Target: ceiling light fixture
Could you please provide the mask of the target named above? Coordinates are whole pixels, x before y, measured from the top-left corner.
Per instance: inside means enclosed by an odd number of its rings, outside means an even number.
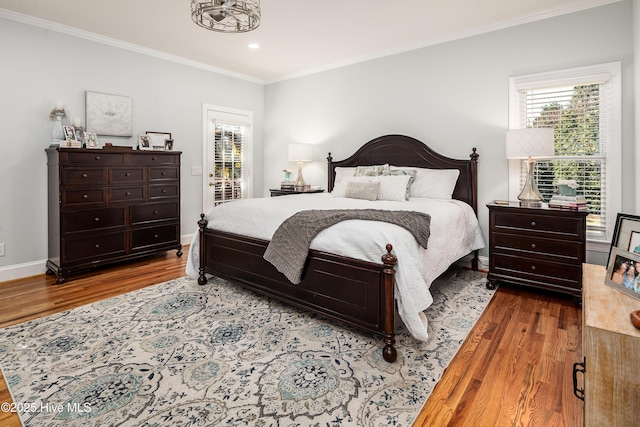
[[[191,12],[192,20],[198,25],[206,29],[219,32],[230,33],[239,33],[251,31],[258,27],[260,23],[260,4],[259,0],[191,0]]]

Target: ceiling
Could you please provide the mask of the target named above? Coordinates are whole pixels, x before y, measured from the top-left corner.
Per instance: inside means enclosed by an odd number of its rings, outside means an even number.
[[[190,0],[0,0],[0,16],[173,60],[262,83],[268,83],[352,63],[435,44],[471,35],[612,3],[620,0],[409,0],[402,1],[380,0],[261,0],[262,17],[260,26],[255,31],[239,34],[226,34],[209,31],[199,27],[190,20]],[[259,43],[260,49],[248,49],[248,43]]]

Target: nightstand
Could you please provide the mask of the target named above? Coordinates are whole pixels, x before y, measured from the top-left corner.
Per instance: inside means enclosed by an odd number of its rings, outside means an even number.
[[[544,204],[540,207],[521,207],[518,201],[507,204],[489,203],[489,238],[490,262],[487,287],[493,289],[497,283],[504,282],[567,293],[578,297],[580,303],[582,295],[582,265],[586,259],[586,212],[549,208]]]
[[[295,190],[270,189],[271,197],[287,195],[296,194],[307,194],[320,193],[324,192],[324,189],[306,190],[301,191]]]

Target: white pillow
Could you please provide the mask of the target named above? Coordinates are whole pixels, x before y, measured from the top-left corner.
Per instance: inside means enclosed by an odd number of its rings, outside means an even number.
[[[358,166],[354,172],[354,176],[367,176],[369,177],[382,175],[390,169],[388,164],[383,165],[363,166]]]
[[[349,177],[353,177],[356,170],[356,167],[336,167],[335,169],[336,177],[335,175],[334,187],[338,185],[342,180]]]
[[[346,178],[338,185],[333,188],[332,195],[335,197],[345,197],[347,186],[349,182],[367,182],[380,183],[380,189],[377,198],[379,200],[402,201],[407,200],[411,184],[413,177],[409,175],[400,175],[396,176],[366,176]]]
[[[458,178],[460,173],[459,169],[435,169],[408,167],[404,167],[390,166],[390,170],[409,169],[416,170],[416,176],[410,188],[410,196],[417,197],[443,199],[451,199]]]

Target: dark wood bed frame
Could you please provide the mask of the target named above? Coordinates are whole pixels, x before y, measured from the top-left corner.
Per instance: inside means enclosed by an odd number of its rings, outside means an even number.
[[[395,336],[396,310],[394,292],[394,279],[396,258],[392,253],[392,242],[386,245],[387,252],[381,255],[381,264],[373,263],[310,249],[301,282],[293,284],[271,264],[262,258],[269,241],[208,229],[204,213],[199,222],[200,263],[198,283],[202,285],[207,282],[206,273],[237,282],[260,293],[339,321],[363,330],[382,335],[385,345],[382,351],[384,359],[389,362],[396,361]],[[333,189],[335,178],[335,167],[347,167],[386,164],[436,169],[457,169],[461,171],[452,197],[470,204],[477,216],[477,160],[479,156],[474,147],[469,160],[453,159],[440,155],[416,139],[401,135],[387,135],[369,141],[350,157],[340,161],[333,161],[330,152],[328,158],[328,192]],[[477,271],[478,251],[473,251],[472,268]]]

